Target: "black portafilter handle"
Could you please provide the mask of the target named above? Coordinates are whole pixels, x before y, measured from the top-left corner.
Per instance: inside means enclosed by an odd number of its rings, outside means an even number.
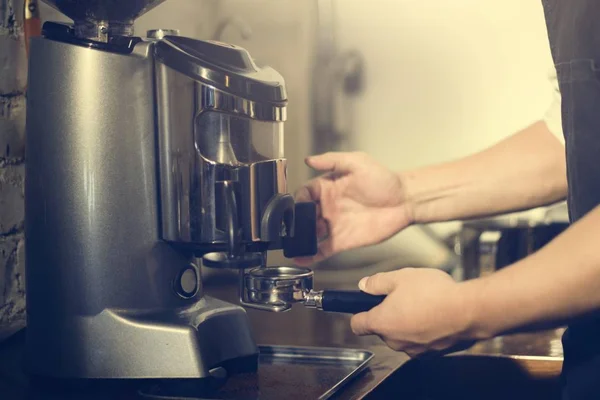
[[[338,290],[331,290],[327,289],[322,291],[311,291],[307,296],[305,302],[305,306],[319,309],[327,312],[331,312],[355,314],[368,311],[382,303],[386,296],[384,295],[372,295],[362,291]]]

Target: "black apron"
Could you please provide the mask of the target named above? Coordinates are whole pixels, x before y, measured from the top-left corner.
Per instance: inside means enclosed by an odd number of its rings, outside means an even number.
[[[552,54],[557,72],[562,99],[562,122],[566,147],[568,187],[568,205],[571,222],[575,222],[595,207],[600,204],[600,0],[543,0],[544,9]],[[563,337],[565,357],[562,375],[563,391],[563,400],[575,400],[600,399],[600,317],[571,323]]]

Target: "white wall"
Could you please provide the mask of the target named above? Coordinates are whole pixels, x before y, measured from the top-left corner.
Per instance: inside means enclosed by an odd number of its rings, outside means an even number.
[[[350,112],[355,124],[349,147],[365,151],[395,170],[408,169],[458,158],[489,146],[540,118],[551,102],[551,86],[548,79],[552,66],[541,2],[517,0],[375,0],[368,2],[360,0],[335,0],[337,40],[342,49],[358,49],[366,60],[366,90],[354,103]],[[339,259],[341,263],[381,254],[436,264],[442,257],[443,251],[418,230],[411,228],[384,244],[371,249],[347,254]],[[433,225],[439,233],[448,233],[458,228],[459,223]]]
[[[338,36],[341,47],[360,49],[367,61],[367,90],[356,105],[357,113],[354,117],[357,127],[353,145],[371,153],[392,168],[409,168],[455,158],[486,147],[539,118],[551,101],[551,88],[547,78],[552,66],[540,1],[506,0],[378,0],[367,2],[356,0],[335,0],[338,14]]]

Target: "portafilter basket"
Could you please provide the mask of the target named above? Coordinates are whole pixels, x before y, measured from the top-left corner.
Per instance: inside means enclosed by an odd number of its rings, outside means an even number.
[[[294,303],[303,303],[306,307],[313,308],[329,312],[350,313],[354,314],[367,311],[381,303],[385,297],[372,295],[359,291],[325,290],[317,291],[313,290],[313,281],[314,273],[310,268],[277,266],[275,267],[260,267],[252,269],[242,274],[240,285],[241,303],[246,306],[276,312],[289,311]]]

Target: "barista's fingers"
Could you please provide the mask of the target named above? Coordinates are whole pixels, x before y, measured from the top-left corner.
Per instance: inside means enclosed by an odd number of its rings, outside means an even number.
[[[340,173],[352,172],[356,164],[355,162],[356,158],[350,153],[340,152],[329,152],[322,154],[309,157],[304,160],[308,166],[318,171],[330,171]]]
[[[358,285],[360,290],[373,295],[385,295],[389,294],[393,291],[396,286],[395,272],[398,271],[394,271],[390,272],[381,272],[369,277],[365,277],[361,279]]]
[[[427,354],[427,349],[420,345],[416,345],[418,346],[407,346],[396,351],[401,351],[405,353],[411,358],[416,358],[425,354]]]
[[[316,256],[314,257],[319,261],[328,258],[334,254],[333,247],[333,242],[331,237],[330,236],[319,242],[318,247],[318,252]]]
[[[397,351],[405,352],[406,353],[413,350],[415,346],[407,342],[395,340],[393,339],[389,339],[383,336],[379,335],[380,339],[391,349]]]
[[[315,186],[315,182],[311,181],[304,186],[298,189],[294,194],[294,198],[296,202],[307,202],[316,201],[319,199],[314,197],[313,198],[313,193],[315,193],[316,188],[311,188],[311,186]]]
[[[376,333],[373,328],[373,316],[372,312],[365,312],[354,315],[351,319],[351,328],[354,334],[360,336],[371,335]]]
[[[298,266],[305,267],[310,266],[315,263],[314,258],[315,257],[298,257],[293,259],[294,264]]]
[[[317,239],[318,241],[322,241],[326,240],[329,236],[329,226],[326,220],[321,218],[317,220],[316,225],[316,231]]]

